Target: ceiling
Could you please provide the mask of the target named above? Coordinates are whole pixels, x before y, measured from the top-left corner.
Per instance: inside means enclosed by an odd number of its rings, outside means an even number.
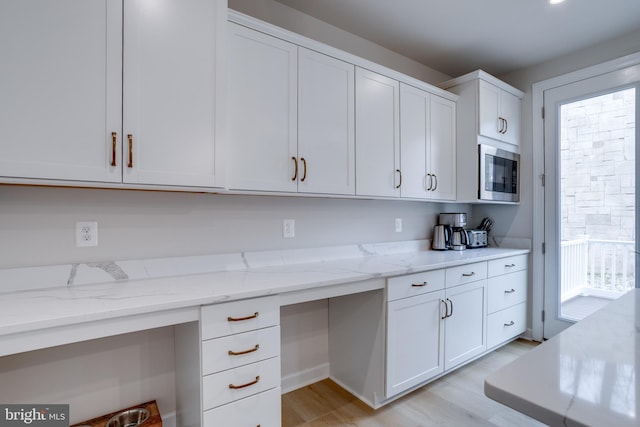
[[[450,76],[457,76],[480,68],[490,73],[499,75],[536,65],[581,49],[614,39],[640,30],[640,0],[569,0],[557,5],[550,5],[546,0],[277,0],[281,3],[385,47]]]

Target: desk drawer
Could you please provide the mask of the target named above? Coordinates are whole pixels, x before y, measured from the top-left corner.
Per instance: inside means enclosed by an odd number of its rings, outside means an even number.
[[[430,271],[389,278],[387,282],[387,301],[391,301],[404,298],[422,294],[443,289],[445,281],[445,274],[444,269]]]
[[[480,263],[475,263],[463,265],[456,267],[451,267],[446,269],[446,287],[449,288],[460,285],[485,279],[487,276],[487,262],[478,262]]]
[[[204,414],[204,427],[246,427],[250,426],[271,427],[281,427],[281,388],[278,387],[262,393],[236,401],[220,407],[206,411]]]
[[[523,270],[527,269],[527,265],[528,255],[524,254],[525,255],[520,255],[488,261],[488,273],[489,277],[491,277]]]
[[[280,352],[280,326],[266,328],[204,341],[202,345],[202,358],[203,374],[206,375],[241,366],[278,356]]]
[[[211,305],[202,307],[201,315],[202,340],[210,339],[267,327],[279,325],[279,309],[278,298],[275,296],[243,300]]]
[[[526,301],[527,295],[527,270],[512,273],[490,278],[488,280],[488,313],[492,313],[522,302]]]
[[[266,360],[236,368],[203,377],[203,409],[205,410],[214,408],[273,388],[280,387],[280,374],[281,370],[279,356]]]
[[[489,315],[487,323],[487,348],[491,348],[523,333],[526,329],[526,303],[522,303],[503,310]]]

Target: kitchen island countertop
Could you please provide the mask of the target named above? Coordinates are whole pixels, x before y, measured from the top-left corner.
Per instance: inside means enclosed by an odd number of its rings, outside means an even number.
[[[487,377],[485,384],[485,394],[495,400],[552,426],[630,427],[639,425],[640,393],[640,289],[634,289],[593,314],[584,319]]]

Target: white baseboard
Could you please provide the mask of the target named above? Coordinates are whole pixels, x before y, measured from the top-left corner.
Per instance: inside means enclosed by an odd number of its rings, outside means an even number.
[[[282,394],[286,393],[306,386],[328,378],[329,378],[329,363],[325,363],[320,365],[282,377],[281,384]]]

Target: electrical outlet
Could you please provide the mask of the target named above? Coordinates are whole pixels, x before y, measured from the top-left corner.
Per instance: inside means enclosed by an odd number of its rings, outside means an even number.
[[[98,246],[98,225],[95,221],[93,222],[76,222],[76,247],[83,247]]]
[[[286,238],[291,238],[295,237],[295,220],[293,219],[287,219],[283,220],[283,237]]]
[[[395,232],[402,232],[402,219],[400,218],[396,218],[395,221]]]

